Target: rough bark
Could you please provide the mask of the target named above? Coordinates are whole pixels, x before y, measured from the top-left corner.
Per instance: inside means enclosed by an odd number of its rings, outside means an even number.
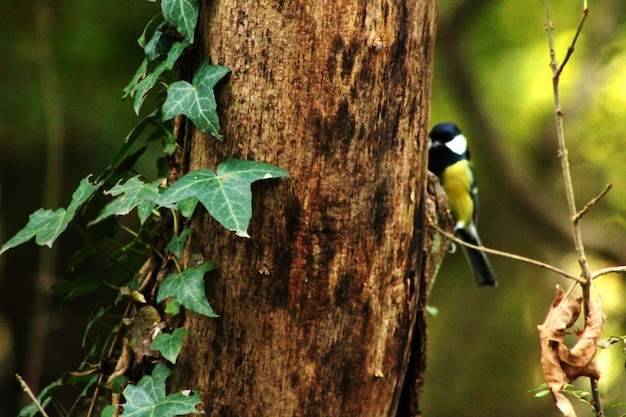
[[[207,296],[220,318],[210,319],[187,313],[186,325],[191,331],[174,370],[173,386],[200,390],[208,416],[393,416],[409,391],[418,389],[424,358],[414,359],[425,342],[425,329],[414,325],[424,312],[426,287],[423,266],[426,142],[434,33],[435,1],[366,2],[294,0],[258,2],[224,1],[202,2],[197,54],[232,69],[232,75],[218,88],[223,144],[190,128],[186,133],[191,145],[188,169],[211,167],[229,157],[267,161],[289,171],[291,178],[255,185],[250,239],[239,238],[223,229],[206,215],[198,212],[194,220],[195,236],[188,251],[199,252],[217,264],[217,272],[208,276]],[[416,345],[409,384],[402,395],[409,360]],[[405,403],[400,409],[406,415],[417,415],[417,408],[410,414]],[[378,53],[373,45],[381,40],[384,46]]]

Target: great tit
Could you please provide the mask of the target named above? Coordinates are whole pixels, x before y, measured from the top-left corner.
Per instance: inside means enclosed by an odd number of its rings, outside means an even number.
[[[465,242],[478,246],[482,245],[476,230],[476,223],[478,203],[477,198],[477,190],[466,139],[460,130],[455,124],[447,122],[435,125],[429,134],[429,160],[428,169],[437,176],[448,198],[448,203],[455,225],[455,234]],[[464,252],[479,286],[496,286],[496,280],[485,253],[468,247],[462,246]]]

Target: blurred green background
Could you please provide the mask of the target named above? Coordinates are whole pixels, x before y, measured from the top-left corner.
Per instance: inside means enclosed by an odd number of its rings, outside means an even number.
[[[41,207],[54,208],[67,205],[80,180],[91,173],[99,174],[108,165],[121,146],[124,138],[138,121],[130,104],[122,101],[122,90],[129,81],[143,58],[143,52],[136,42],[145,25],[159,10],[160,4],[141,0],[80,1],[76,0],[2,0],[0,4],[0,54],[3,58],[0,67],[0,241],[4,242],[27,223],[29,214]],[[52,280],[75,276],[67,271],[71,254],[80,247],[82,240],[71,227],[52,250],[28,243],[10,251],[0,259],[0,416],[17,416],[18,403],[25,400],[13,374],[19,372],[36,392],[59,377],[64,371],[76,369],[87,353],[81,349],[82,334],[93,306],[76,301],[60,305],[61,297],[45,298],[46,288]],[[62,171],[49,171],[49,160],[62,164]],[[52,279],[46,266],[54,262],[56,257],[56,277]],[[153,161],[146,168],[154,171]]]
[[[579,271],[573,247],[557,149],[552,88],[544,1],[487,0],[477,1],[441,0],[432,98],[431,125],[446,120],[456,121],[470,142],[480,193],[479,228],[484,245],[544,261],[573,272]],[[542,323],[555,294],[557,282],[566,288],[571,284],[542,269],[491,256],[491,260],[500,282],[497,288],[477,288],[460,250],[446,257],[428,303],[439,310],[437,317],[429,316],[428,365],[423,396],[424,416],[559,416],[549,396],[537,399],[527,391],[542,384],[539,366],[540,350],[536,325]],[[561,78],[561,95],[571,169],[579,209],[611,182],[614,189],[582,219],[583,234],[592,270],[626,262],[626,9],[622,0],[598,2],[590,2],[590,13],[573,55]],[[626,355],[621,344],[598,354],[602,375],[600,382],[607,417],[623,415],[625,407],[611,409],[610,405],[626,401]],[[626,334],[625,289],[623,275],[612,274],[597,280],[607,316],[603,337]],[[563,59],[582,16],[582,1],[558,0],[551,3],[559,62]],[[588,379],[576,386],[589,391]],[[579,415],[592,415],[583,405]]]
[[[0,68],[0,241],[4,241],[26,224],[28,214],[42,206],[55,209],[67,201],[81,178],[105,168],[136,121],[130,105],[121,101],[121,92],[143,57],[136,40],[146,22],[158,11],[158,4],[140,0],[111,0],[104,2],[65,0],[54,1],[4,1],[0,5],[0,52],[4,58]],[[456,121],[469,139],[480,189],[481,213],[479,227],[485,245],[535,258],[571,271],[577,271],[556,149],[544,2],[442,0],[432,95],[431,125],[444,120]],[[491,257],[501,285],[493,289],[476,289],[461,252],[447,256],[428,303],[440,312],[429,318],[428,366],[423,396],[424,416],[559,416],[549,397],[535,399],[527,391],[541,384],[537,324],[541,323],[553,298],[555,283],[569,284],[543,270],[504,259]],[[584,236],[592,269],[626,262],[626,229],[626,11],[621,0],[591,2],[591,12],[575,52],[562,77],[562,95],[571,164],[579,208],[612,182],[614,190],[582,220]],[[79,350],[84,322],[92,306],[71,302],[57,309],[59,298],[40,303],[33,282],[53,253],[57,256],[57,276],[68,277],[64,268],[78,243],[69,234],[55,252],[28,244],[0,257],[0,401],[4,415],[15,415],[20,392],[13,375],[19,371],[36,390],[57,378],[64,370],[75,369],[84,353]],[[601,386],[607,416],[619,416],[626,408],[609,408],[611,404],[626,401],[626,356],[619,345],[598,354],[602,370]],[[625,290],[622,276],[610,275],[598,280],[607,315],[604,337],[626,333]],[[582,1],[559,0],[552,3],[559,59],[563,58],[582,13]],[[51,137],[63,137],[63,172],[52,172],[52,180],[45,180]],[[60,203],[44,191],[59,186]],[[584,407],[580,415],[590,415]]]

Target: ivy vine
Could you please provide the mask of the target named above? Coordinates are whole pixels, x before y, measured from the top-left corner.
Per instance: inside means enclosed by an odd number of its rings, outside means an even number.
[[[103,417],[122,416],[126,417],[171,416],[195,413],[201,401],[195,391],[166,393],[166,380],[171,372],[168,366],[175,363],[188,331],[182,327],[182,308],[210,317],[217,317],[204,292],[204,277],[215,265],[197,253],[183,260],[183,249],[193,232],[188,223],[199,202],[219,224],[242,237],[249,237],[247,230],[251,216],[251,184],[256,181],[289,176],[284,170],[263,162],[229,159],[219,164],[215,172],[207,169],[193,170],[175,181],[168,181],[168,160],[186,154],[185,145],[177,142],[174,118],[185,116],[199,129],[221,141],[214,87],[230,72],[228,68],[202,61],[190,82],[177,79],[176,67],[184,53],[193,43],[198,16],[198,0],[162,0],[160,13],[147,24],[138,41],[146,56],[124,91],[124,99],[133,99],[133,109],[139,116],[149,94],[155,97],[156,107],[132,129],[109,167],[99,175],[89,175],[80,182],[68,206],[56,210],[40,209],[30,215],[27,225],[0,248],[0,254],[33,239],[39,245],[51,246],[71,224],[85,236],[85,247],[74,255],[70,268],[77,271],[88,257],[102,252],[109,261],[105,269],[84,273],[74,280],[56,282],[52,288],[66,295],[64,301],[91,294],[103,287],[115,289],[112,305],[97,307],[89,318],[83,339],[85,345],[96,324],[108,320],[112,329],[106,337],[93,343],[80,367],[55,381],[36,395],[28,389],[27,382],[19,380],[34,402],[21,410],[20,416],[31,417],[38,413],[45,414],[56,390],[63,385],[82,386],[77,399],[64,413],[69,416],[88,399],[89,407],[86,416],[92,416],[98,409]],[[135,171],[134,166],[148,148],[161,143],[164,157],[159,161],[159,178],[151,180]],[[138,229],[132,231],[122,219],[134,211],[138,214]],[[130,239],[116,239],[119,230],[129,233]],[[116,309],[124,310],[121,320],[113,314]]]

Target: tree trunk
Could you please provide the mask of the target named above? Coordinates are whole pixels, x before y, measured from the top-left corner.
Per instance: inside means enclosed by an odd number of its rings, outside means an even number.
[[[212,62],[232,68],[232,74],[217,92],[224,140],[223,144],[190,127],[186,132],[191,148],[188,169],[213,168],[228,157],[269,162],[290,172],[290,178],[255,184],[250,239],[234,236],[202,212],[194,218],[195,235],[189,252],[199,252],[217,265],[217,272],[207,276],[207,297],[220,318],[211,319],[187,312],[186,327],[191,330],[174,371],[174,387],[199,389],[208,416],[394,416],[398,408],[406,415],[418,415],[415,393],[423,368],[424,325],[414,326],[424,313],[426,288],[422,257],[426,168],[426,143],[434,37],[435,1],[351,2],[340,0],[263,1],[202,1],[197,56],[211,56]],[[404,391],[403,386],[411,358],[412,362]]]

